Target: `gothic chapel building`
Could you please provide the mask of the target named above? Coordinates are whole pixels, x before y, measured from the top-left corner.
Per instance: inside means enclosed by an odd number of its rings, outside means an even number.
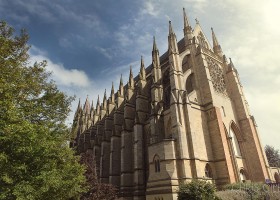
[[[265,155],[258,135],[258,131],[253,117],[250,113],[238,73],[231,60],[229,62],[224,54],[212,28],[213,47],[211,47],[197,20],[195,27],[191,28],[184,9],[184,36],[178,43],[170,21],[169,23],[168,50],[160,56],[154,37],[152,52],[152,64],[146,68],[142,57],[139,75],[134,77],[130,69],[129,82],[124,86],[122,79],[116,92],[113,85],[108,99],[105,92],[102,103],[98,100],[95,108],[87,98],[83,108],[79,104],[74,118],[72,130],[73,136],[71,146],[76,148],[79,153],[86,152],[91,153],[98,167],[98,173],[101,182],[110,183],[120,189],[120,199],[131,200],[177,199],[176,191],[180,182],[188,181],[192,179],[201,179],[211,181],[219,186],[229,183],[245,181],[262,182],[271,177]]]

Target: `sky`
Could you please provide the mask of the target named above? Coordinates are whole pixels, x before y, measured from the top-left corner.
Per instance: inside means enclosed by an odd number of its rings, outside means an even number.
[[[30,62],[48,60],[48,70],[53,72],[52,77],[56,82],[60,90],[65,92],[69,95],[76,95],[76,100],[72,105],[72,111],[76,109],[79,97],[83,103],[87,96],[96,103],[97,95],[103,96],[105,88],[109,92],[113,81],[116,88],[121,74],[126,82],[128,78],[129,70],[131,64],[134,75],[137,75],[140,67],[140,59],[142,55],[146,66],[151,63],[152,40],[155,35],[160,54],[164,53],[167,49],[168,21],[172,21],[173,29],[177,36],[178,42],[183,36],[183,19],[182,8],[185,7],[190,23],[194,27],[196,17],[209,41],[211,41],[211,26],[214,30],[225,55],[232,58],[233,62],[239,73],[246,97],[250,107],[251,114],[255,117],[263,146],[269,144],[280,150],[280,68],[279,64],[280,48],[280,28],[279,24],[280,14],[280,0],[257,0],[253,1],[245,0],[142,0],[135,1],[127,0],[84,0],[80,1],[70,0],[51,1],[47,0],[0,0],[0,19],[6,21],[17,30],[26,28],[30,36]],[[71,122],[73,118],[73,111],[67,121]]]

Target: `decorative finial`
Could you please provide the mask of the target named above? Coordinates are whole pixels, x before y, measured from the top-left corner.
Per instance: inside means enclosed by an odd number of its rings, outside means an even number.
[[[104,96],[106,99],[106,88],[104,92]]]
[[[156,43],[155,36],[153,36],[153,52],[157,51],[158,50],[157,47]]]
[[[129,87],[133,88],[134,86],[134,80],[132,71],[132,67],[130,64],[130,69],[129,82],[128,83]]]
[[[114,92],[114,83],[112,82],[111,92]]]
[[[144,63],[143,56],[141,56],[141,60],[140,73],[139,75],[140,79],[145,80],[146,80],[146,75]]]
[[[184,28],[186,28],[190,26],[187,16],[185,10],[185,8],[183,8],[184,24]]]
[[[223,57],[223,53],[220,45],[219,44],[219,43],[214,32],[214,30],[211,26],[212,33],[213,47],[214,54],[215,53],[217,54],[221,57]]]
[[[123,86],[123,80],[122,75],[121,73],[120,81],[120,85]]]
[[[169,34],[172,34],[173,32],[173,30],[172,25],[170,20],[169,23]]]
[[[132,67],[132,65],[130,65],[130,78],[133,78]]]
[[[97,105],[101,104],[100,103],[99,96],[98,94]]]

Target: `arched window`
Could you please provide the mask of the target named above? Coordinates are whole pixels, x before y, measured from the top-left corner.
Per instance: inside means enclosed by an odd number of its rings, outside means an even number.
[[[233,147],[234,153],[236,156],[241,156],[241,153],[238,139],[237,138],[235,132],[232,128],[231,126],[230,128],[230,132],[229,134],[231,138]]]
[[[209,178],[213,178],[212,173],[212,171],[210,165],[207,163],[205,167],[205,177]]]
[[[246,178],[244,169],[241,169],[240,172],[240,178],[241,182],[245,182]]]
[[[186,88],[187,94],[190,94],[194,89],[194,83],[195,85],[194,78],[194,74],[193,73],[189,75],[186,81]]]
[[[157,154],[154,158],[154,164],[156,174],[158,172],[160,172],[160,159],[158,155]]]
[[[280,183],[280,178],[278,173],[276,172],[275,171],[274,178],[276,182],[276,183]]]

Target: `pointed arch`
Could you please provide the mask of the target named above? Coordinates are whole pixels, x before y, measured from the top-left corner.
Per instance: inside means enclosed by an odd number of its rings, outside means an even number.
[[[241,133],[239,129],[234,121],[231,121],[229,131],[229,136],[231,139],[232,143],[235,156],[242,156],[240,147],[240,143],[242,140]]]
[[[230,122],[230,127],[234,132],[235,133],[238,140],[239,141],[243,141],[243,138],[240,130],[236,123],[233,121]]]

